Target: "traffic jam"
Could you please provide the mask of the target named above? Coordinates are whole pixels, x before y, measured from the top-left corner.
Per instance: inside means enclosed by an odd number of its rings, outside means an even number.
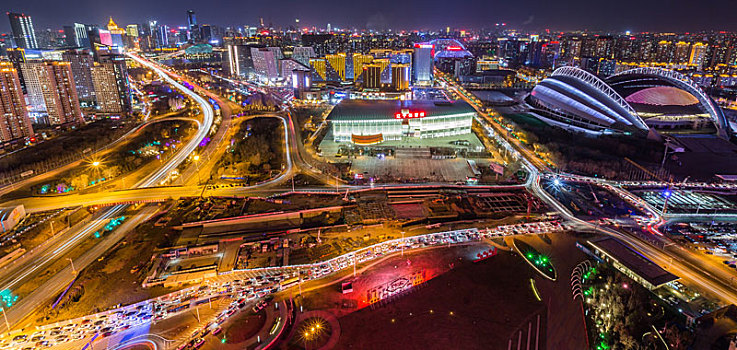
[[[344,269],[404,250],[446,245],[462,244],[487,238],[524,234],[539,234],[562,231],[567,228],[557,221],[541,221],[483,229],[474,228],[426,234],[385,241],[320,263],[240,270],[224,274],[195,286],[152,299],[83,317],[43,326],[30,333],[16,332],[0,337],[0,350],[11,349],[35,349],[55,346],[63,343],[85,339],[89,342],[96,341],[127,330],[154,324],[199,306],[226,299],[231,300],[228,308],[218,314],[203,327],[195,332],[181,345],[180,349],[196,349],[204,344],[204,337],[209,334],[216,334],[221,331],[220,326],[224,321],[257,300],[253,311],[257,311],[268,305],[262,299],[273,293],[292,287],[304,282],[324,277]]]

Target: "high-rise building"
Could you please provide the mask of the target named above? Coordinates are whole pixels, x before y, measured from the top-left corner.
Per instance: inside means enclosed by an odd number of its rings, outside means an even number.
[[[392,72],[392,82],[391,86],[393,90],[400,91],[404,91],[409,89],[410,72],[409,65],[403,64],[392,64],[391,68]]]
[[[375,64],[369,64],[363,66],[364,72],[363,71],[364,79],[363,87],[367,89],[377,89],[381,88],[381,78],[382,66]]]
[[[168,47],[169,45],[169,41],[168,37],[169,27],[166,25],[159,25],[161,26],[156,26],[155,39],[156,37],[156,46],[157,48],[161,48]]]
[[[200,33],[195,14],[194,10],[187,10],[187,20],[189,39],[192,42],[196,43],[200,42]]]
[[[140,36],[139,35],[138,25],[136,24],[129,24],[131,25],[127,25],[125,30],[127,36],[136,37]]]
[[[707,46],[705,43],[697,42],[692,45],[688,63],[691,65],[697,66],[699,70],[704,65],[706,56]]]
[[[29,95],[36,95],[40,93],[50,124],[55,125],[82,121],[82,115],[77,92],[70,63],[61,61],[43,61],[41,62],[28,62],[24,64],[24,75],[28,87],[29,101],[37,99]]]
[[[295,98],[302,98],[303,92],[310,90],[311,85],[310,72],[305,70],[297,69],[292,72],[291,82],[294,93]]]
[[[315,50],[311,47],[295,47],[293,51],[292,58],[296,60],[306,66],[309,66],[310,59],[316,57]]]
[[[675,44],[675,51],[674,58],[675,62],[680,64],[687,63],[690,57],[690,44],[684,41],[680,41]]]
[[[324,59],[311,59],[310,61],[310,65],[312,68],[322,80],[326,80],[327,74],[327,61]]]
[[[337,54],[329,54],[325,56],[325,57],[328,62],[332,67],[338,74],[341,80],[345,80],[346,74],[345,70],[346,66],[346,53],[339,53]]]
[[[123,38],[125,35],[125,31],[122,27],[121,29],[113,20],[111,16],[107,25],[107,29],[110,34],[112,44],[110,45],[120,48],[124,47],[124,42]]]
[[[0,62],[0,141],[7,141],[24,137],[29,137],[33,135],[33,130],[24,99],[18,74],[12,63],[8,62]]]
[[[10,48],[6,50],[6,54],[9,60],[17,72],[19,77],[22,90],[25,95],[26,89],[25,81],[24,77],[22,73],[22,66],[26,61],[25,50],[22,48]]]
[[[423,85],[427,85],[432,84],[433,78],[434,44],[419,43],[414,45],[413,63],[412,67],[413,73],[413,80],[414,84]]]
[[[305,71],[309,72],[310,70],[308,66],[306,66],[299,62],[291,58],[287,58],[279,61],[280,69],[280,75],[282,79],[284,79],[285,84],[288,85],[292,83],[293,72],[296,70]]]
[[[62,60],[70,63],[71,69],[81,106],[86,107],[91,106],[95,101],[95,91],[91,73],[91,69],[94,63],[92,55],[89,50],[67,50],[62,55]]]
[[[280,50],[273,50],[278,48],[273,48],[251,48],[251,54],[253,61],[255,73],[259,75],[262,79],[271,80],[278,78],[279,74],[278,67],[278,59],[277,55],[280,54]]]
[[[112,63],[96,63],[91,69],[91,76],[94,88],[97,107],[97,110],[102,113],[123,113],[123,108],[117,87],[114,67]]]
[[[8,12],[7,14],[9,18],[12,34],[16,47],[27,49],[38,49],[39,47],[36,37],[32,20],[30,16],[23,14]]]
[[[115,84],[118,96],[118,99],[122,109],[122,113],[129,113],[131,110],[131,93],[125,56],[114,52],[109,52],[101,55],[100,54],[99,63],[108,65],[114,74]]]
[[[254,67],[251,48],[249,46],[235,43],[230,43],[226,45],[226,51],[223,55],[223,69],[227,75],[237,77],[247,77],[248,75],[253,73]]]
[[[363,68],[365,65],[370,64],[373,60],[373,56],[369,55],[366,55],[358,53],[353,53],[353,61],[354,81],[360,80],[360,77],[363,72]]]

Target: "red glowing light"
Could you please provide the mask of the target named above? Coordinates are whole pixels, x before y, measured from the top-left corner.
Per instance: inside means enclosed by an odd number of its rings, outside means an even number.
[[[449,51],[459,51],[463,50],[462,47],[458,46],[449,46],[445,49]]]
[[[425,112],[423,111],[400,111],[402,112],[395,113],[395,119],[408,119],[421,118],[425,117]]]

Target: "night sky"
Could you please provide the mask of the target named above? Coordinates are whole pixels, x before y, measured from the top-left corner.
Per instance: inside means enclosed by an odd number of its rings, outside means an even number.
[[[109,15],[121,26],[132,23],[141,23],[149,19],[157,19],[161,23],[173,26],[184,25],[186,9],[195,9],[200,24],[212,23],[227,26],[256,25],[260,16],[267,23],[272,22],[276,27],[294,24],[294,18],[300,18],[302,27],[314,25],[323,28],[329,23],[334,27],[354,26],[359,28],[436,29],[448,26],[456,28],[490,28],[497,22],[506,22],[514,28],[527,29],[576,30],[580,29],[624,31],[658,31],[737,30],[737,0],[476,0],[262,0],[258,1],[130,0],[111,1],[107,0],[2,0],[2,11],[22,12],[32,16],[36,28],[60,29],[62,25],[77,22],[89,24],[105,24]],[[0,31],[9,31],[8,19],[4,17],[0,22]]]

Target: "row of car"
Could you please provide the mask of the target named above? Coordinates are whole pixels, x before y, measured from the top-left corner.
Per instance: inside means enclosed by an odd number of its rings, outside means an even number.
[[[344,269],[355,263],[363,263],[405,249],[414,249],[432,246],[462,243],[490,236],[516,233],[515,229],[533,233],[556,230],[559,225],[548,222],[514,225],[506,228],[480,231],[475,228],[414,236],[383,242],[319,263],[308,265],[255,269],[234,272],[230,276],[234,279],[221,282],[207,280],[198,286],[185,289],[157,298],[79,319],[71,320],[66,324],[43,327],[36,336],[18,335],[11,340],[0,340],[0,350],[30,346],[42,347],[98,335],[104,337],[144,324],[157,322],[201,304],[224,298],[232,298],[230,311],[248,302],[262,298],[283,288],[282,281],[289,281],[288,286],[294,285],[295,277],[300,282],[320,278]],[[225,311],[226,318],[229,311]]]

